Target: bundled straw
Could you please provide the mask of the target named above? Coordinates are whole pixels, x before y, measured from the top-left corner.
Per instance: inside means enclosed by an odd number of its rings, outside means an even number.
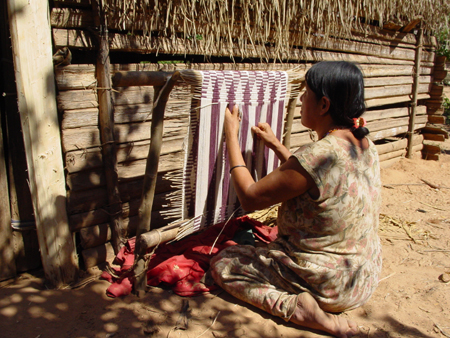
[[[274,53],[281,60],[290,59],[290,48],[298,46],[309,47],[312,34],[326,38],[330,36],[349,38],[353,29],[364,31],[368,27],[362,23],[373,22],[381,27],[388,22],[403,26],[418,18],[423,18],[423,28],[427,31],[437,30],[450,11],[450,2],[446,0],[403,1],[397,0],[355,1],[343,0],[327,1],[323,0],[311,1],[214,0],[172,0],[162,1],[140,0],[133,1],[117,0],[103,0],[103,6],[110,28],[139,32],[152,38],[152,43],[162,43],[158,37],[168,38],[175,45],[194,45],[198,51],[206,55],[215,55],[219,50],[231,56],[237,55],[232,43],[238,42],[239,54],[245,57],[252,57],[257,49],[259,57],[268,59],[269,52]]]

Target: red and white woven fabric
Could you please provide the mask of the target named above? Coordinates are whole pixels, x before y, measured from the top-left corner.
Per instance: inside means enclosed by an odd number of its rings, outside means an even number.
[[[242,119],[239,134],[240,145],[247,167],[256,181],[279,166],[279,161],[271,150],[264,147],[263,142],[254,138],[251,132],[251,127],[261,122],[269,123],[277,138],[281,139],[284,125],[284,116],[288,82],[288,76],[286,72],[278,71],[202,71],[202,85],[197,88],[193,97],[199,101],[199,109],[192,109],[186,162],[184,167],[183,186],[183,201],[184,217],[188,218],[203,215],[196,218],[196,222],[192,230],[196,231],[206,225],[219,223],[228,219],[238,207],[238,201],[230,179],[223,128],[225,110],[227,106],[231,108],[235,105],[239,106]]]

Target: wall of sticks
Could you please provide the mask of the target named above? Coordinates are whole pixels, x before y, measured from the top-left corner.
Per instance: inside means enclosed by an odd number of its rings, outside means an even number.
[[[430,145],[424,145],[424,140],[442,139],[449,136],[438,126],[444,122],[442,115],[442,80],[445,76],[444,59],[435,57],[435,38],[423,36],[418,76],[418,82],[414,86],[417,46],[416,34],[387,30],[375,31],[372,35],[354,33],[351,39],[312,37],[312,47],[307,49],[293,49],[291,54],[297,57],[284,63],[183,63],[169,64],[151,63],[111,64],[108,76],[113,77],[118,71],[171,71],[187,69],[208,70],[286,70],[297,68],[299,72],[306,72],[313,63],[323,60],[345,60],[359,63],[365,76],[366,115],[371,139],[376,143],[383,166],[388,166],[405,156],[408,145],[407,134],[411,115],[414,106],[414,120],[410,147],[414,155],[435,159],[439,152]],[[86,268],[98,265],[114,254],[110,219],[118,211],[111,208],[107,187],[102,149],[106,145],[100,136],[97,64],[78,64],[74,58],[71,65],[55,67],[63,153],[66,172],[67,194],[67,206],[70,230],[77,236],[77,249],[81,254]],[[138,212],[142,193],[143,179],[150,142],[151,114],[155,95],[153,86],[109,87],[113,104],[113,141],[115,145],[117,179],[123,225],[129,236],[135,235],[139,220]],[[191,100],[190,87],[180,80],[170,94],[165,110],[163,140],[152,213],[152,228],[163,226],[177,219],[177,215],[171,211],[174,201],[180,192],[177,182],[183,165],[185,137],[188,129]],[[53,8],[51,16],[53,38],[55,49],[69,48],[74,51],[98,51],[98,43],[88,28],[94,23],[91,8],[82,1],[76,6]],[[109,48],[111,52],[125,51],[130,53],[199,54],[194,44],[188,46],[159,43],[158,50],[143,37],[117,32],[109,35]],[[311,134],[300,122],[301,101],[296,100],[288,144],[292,150],[311,141]],[[417,105],[411,104],[416,89]],[[217,56],[226,57],[219,50]],[[259,57],[256,50],[254,57]]]

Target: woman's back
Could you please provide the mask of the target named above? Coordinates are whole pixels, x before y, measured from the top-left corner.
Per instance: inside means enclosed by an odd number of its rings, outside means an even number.
[[[301,147],[294,155],[299,161],[302,166],[310,175],[316,184],[319,191],[319,198],[314,198],[306,193],[284,203],[280,209],[278,222],[280,235],[296,236],[298,240],[302,240],[305,250],[319,250],[322,245],[316,242],[321,238],[328,238],[329,244],[323,243],[326,251],[333,252],[333,247],[337,253],[340,247],[345,247],[346,251],[351,249],[344,242],[342,232],[349,236],[354,237],[377,231],[379,210],[381,202],[380,190],[381,186],[378,157],[375,146],[370,141],[370,147],[366,150],[354,146],[344,139],[332,136],[328,136],[321,141]]]
[[[301,147],[294,155],[316,183],[319,191],[319,197],[314,199],[307,193],[281,204],[278,217],[279,238],[270,248],[283,251],[292,259],[291,268],[298,269],[298,274],[319,293],[323,293],[324,298],[331,298],[325,292],[346,292],[340,289],[346,283],[339,278],[357,271],[372,275],[367,296],[371,293],[377,282],[377,275],[381,268],[381,247],[377,232],[379,212],[381,201],[380,191],[381,187],[378,157],[375,146],[368,140],[369,148],[364,150],[341,138],[330,135],[317,142]],[[319,275],[328,275],[326,286]],[[314,280],[320,281],[320,285],[314,286]],[[341,277],[329,278],[330,273]],[[346,301],[355,301],[347,297]],[[337,271],[347,271],[342,274]]]

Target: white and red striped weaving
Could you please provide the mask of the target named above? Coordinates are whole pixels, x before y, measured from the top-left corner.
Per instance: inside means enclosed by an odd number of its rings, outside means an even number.
[[[251,127],[261,122],[266,122],[270,124],[277,138],[281,139],[283,130],[285,103],[287,93],[288,77],[287,72],[277,71],[202,71],[202,84],[195,91],[194,98],[198,103],[198,107],[192,110],[186,161],[184,168],[183,183],[183,200],[184,218],[196,217],[192,231],[198,231],[201,227],[224,221],[238,208],[239,203],[232,185],[227,158],[223,127],[225,110],[227,106],[231,107],[236,104],[240,107],[242,117],[239,134],[240,143],[245,162],[253,177],[257,180],[273,170],[280,164],[273,152],[264,147],[262,142],[252,136]]]

